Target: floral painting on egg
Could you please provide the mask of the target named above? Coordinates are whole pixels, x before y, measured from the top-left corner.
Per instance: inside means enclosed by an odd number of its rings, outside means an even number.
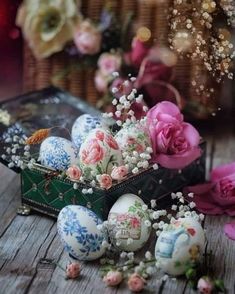
[[[123,152],[125,163],[128,163],[131,169],[136,164],[140,155],[141,154],[145,152],[147,148],[151,148],[151,142],[146,130],[145,131],[144,127],[138,124],[132,124],[122,129],[116,134],[115,138],[119,145],[122,152]],[[149,157],[145,159],[148,160],[152,157],[149,154]],[[135,155],[136,160],[134,160],[133,155],[134,153]]]
[[[78,162],[78,150],[73,144],[73,143],[68,140],[67,139],[53,136],[46,138],[42,143],[40,147],[39,158],[42,165],[58,170],[66,170],[70,165],[77,164]]]
[[[122,159],[122,155],[120,150],[118,144],[110,132],[102,129],[96,129],[91,131],[84,143],[81,146],[79,153],[80,165],[86,178],[94,178],[98,175],[106,174],[110,174],[114,166],[119,166],[123,163]]]
[[[77,118],[72,127],[72,131],[71,134],[72,140],[77,147],[80,148],[81,144],[82,144],[89,133],[92,130],[96,128],[102,127],[103,128],[107,128],[107,127],[103,121],[98,117],[94,117],[88,114],[84,114]]]
[[[65,250],[74,257],[80,260],[91,260],[95,255],[95,257],[100,255],[100,252],[103,253],[102,243],[104,240],[103,234],[96,232],[96,226],[102,224],[102,221],[97,217],[95,213],[85,207],[81,206],[66,206],[61,212],[59,216],[57,225],[59,234],[64,245]],[[79,217],[79,215],[83,217],[84,222],[82,223]]]

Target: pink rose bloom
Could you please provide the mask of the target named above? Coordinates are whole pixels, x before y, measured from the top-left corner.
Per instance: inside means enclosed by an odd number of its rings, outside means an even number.
[[[115,286],[119,285],[122,282],[123,278],[122,273],[118,271],[109,271],[105,277],[104,276],[103,280],[107,286]]]
[[[104,141],[104,132],[103,132],[99,130],[97,130],[96,133],[96,138],[101,141]]]
[[[152,142],[153,150],[153,162],[159,163],[161,165],[166,168],[179,169],[183,168],[191,163],[199,157],[201,153],[199,146],[200,138],[199,134],[195,128],[191,124],[183,122],[183,117],[178,107],[174,104],[165,100],[164,102],[159,103],[148,111],[147,116],[149,131]]]
[[[146,282],[146,280],[142,278],[139,274],[135,273],[131,275],[128,280],[128,287],[130,290],[130,291],[134,292],[138,292],[142,291]]]
[[[81,159],[83,163],[88,164],[94,164],[102,160],[104,156],[104,152],[103,148],[99,145],[99,141],[97,139],[94,139],[90,140],[86,147],[88,148],[82,150]]]
[[[105,77],[100,71],[97,71],[95,75],[95,80],[94,78],[95,84],[95,85],[98,91],[102,93],[106,92],[108,90],[108,86],[109,80],[106,75]]]
[[[105,141],[109,146],[111,148],[115,150],[118,150],[119,148],[119,147],[116,141],[113,137],[114,136],[108,135],[106,136],[105,137]]]
[[[66,270],[66,277],[69,279],[73,279],[77,278],[80,274],[81,268],[79,263],[69,263],[71,264],[67,265]]]
[[[99,183],[101,188],[108,189],[112,186],[112,178],[107,174],[102,174],[101,176],[100,174],[98,181]]]
[[[198,210],[203,213],[208,214],[216,215],[225,213],[231,216],[235,216],[235,162],[231,162],[233,163],[223,165],[216,168],[212,170],[210,177],[210,182],[194,186],[188,187],[185,190],[186,193],[192,192],[194,195],[193,200],[196,204]]]
[[[146,44],[138,39],[139,38],[134,38],[132,42],[132,50],[125,55],[125,60],[127,64],[130,64],[138,68],[139,68],[144,58],[148,55],[149,51],[149,48],[145,45]]]
[[[207,277],[205,276],[206,277],[201,277],[198,282],[197,287],[200,293],[207,294],[208,294],[212,293],[213,287],[212,281]]]
[[[78,27],[75,31],[74,36],[74,42],[78,50],[83,54],[92,55],[96,54],[100,51],[101,45],[101,40],[102,38],[101,33],[97,27],[96,27],[87,20],[84,20]]]
[[[67,169],[66,174],[71,180],[79,180],[82,174],[81,170],[75,165],[74,165],[72,166],[71,166]]]
[[[114,167],[111,173],[111,175],[112,179],[117,180],[119,181],[124,179],[127,175],[128,173],[128,169],[124,166],[120,166],[118,167]]]
[[[111,75],[114,72],[119,71],[119,70],[121,66],[121,61],[122,63],[121,57],[119,54],[111,53],[103,53],[99,58],[98,62],[98,66],[101,73],[105,76]]]
[[[139,228],[141,224],[139,219],[137,217],[133,217],[131,218],[130,219],[131,227],[135,229],[135,228]]]

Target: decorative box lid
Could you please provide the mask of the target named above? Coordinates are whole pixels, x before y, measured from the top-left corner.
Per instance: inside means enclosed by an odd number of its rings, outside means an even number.
[[[57,126],[61,127],[65,130],[60,129],[60,134],[68,137],[69,133],[66,130],[70,130],[72,125],[77,117],[85,113],[86,113],[96,116],[100,116],[102,112],[100,112],[80,98],[75,97],[70,94],[55,87],[51,87],[32,92],[12,98],[12,99],[1,102],[0,107],[0,160],[3,164],[8,165],[9,161],[1,157],[9,143],[4,140],[8,134],[24,137],[30,135],[37,130]],[[13,166],[14,171],[18,172],[21,170]]]

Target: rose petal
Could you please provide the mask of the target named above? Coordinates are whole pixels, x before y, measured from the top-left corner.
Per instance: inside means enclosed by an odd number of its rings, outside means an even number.
[[[159,114],[167,114],[174,117],[180,121],[184,120],[183,119],[183,117],[178,107],[173,103],[168,101],[164,101],[157,104],[147,112],[147,118],[155,119],[158,115]]]
[[[233,222],[225,224],[224,228],[224,232],[228,237],[229,238],[233,240],[235,240],[235,222]]]
[[[195,147],[188,151],[183,154],[175,155],[156,154],[154,158],[153,157],[153,162],[157,163],[166,168],[173,169],[181,169],[185,167],[191,163],[199,157],[200,157],[201,153],[201,149],[197,147]]]
[[[216,202],[213,195],[212,191],[214,187],[214,183],[208,183],[204,184],[200,184],[195,186],[186,187],[184,190],[184,194],[190,193],[194,193],[193,202],[195,202],[196,206],[197,209],[201,212],[205,214],[218,215],[223,214],[223,210]]]
[[[216,168],[211,172],[211,181],[216,182],[214,181],[218,181],[223,178],[229,175],[234,174],[235,174],[235,162],[232,163],[223,165]]]
[[[195,147],[193,146],[198,146],[200,141],[200,136],[198,132],[191,124],[187,123],[182,123],[183,129],[183,133],[187,142],[191,145],[189,146]]]

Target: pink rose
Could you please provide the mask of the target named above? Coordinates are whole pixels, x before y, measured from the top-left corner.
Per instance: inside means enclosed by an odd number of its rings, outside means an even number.
[[[116,141],[113,137],[114,136],[108,135],[105,137],[105,141],[109,146],[109,147],[115,150],[118,150],[119,148],[119,147]]]
[[[130,290],[130,291],[134,292],[138,292],[142,291],[146,282],[145,279],[142,278],[139,274],[135,273],[131,275],[128,280],[128,287]]]
[[[130,52],[126,53],[125,58],[126,63],[129,64],[133,65],[135,67],[139,68],[144,58],[148,55],[149,49],[145,44],[145,43],[141,41],[137,38],[134,38],[132,42],[132,49]]]
[[[97,130],[96,133],[96,138],[101,141],[105,140],[104,139],[104,132],[103,132],[99,130]]]
[[[95,85],[98,91],[102,93],[106,92],[108,89],[109,78],[101,73],[100,71],[97,71],[95,75],[95,80],[94,78],[95,84]]]
[[[135,228],[139,228],[141,224],[139,219],[136,217],[131,217],[130,219],[131,227],[135,229]]]
[[[111,173],[111,175],[112,179],[117,180],[119,181],[124,179],[127,175],[128,173],[128,169],[124,166],[120,166],[118,167],[114,167]]]
[[[213,214],[211,215],[221,214],[225,213],[231,216],[235,216],[235,162],[220,166],[212,170],[210,177],[210,182],[186,188],[185,191],[187,193],[191,192],[194,193],[193,201],[195,202],[198,210],[206,214]]]
[[[121,57],[119,54],[111,53],[103,53],[99,58],[98,62],[98,66],[101,73],[105,76],[111,75],[114,72],[119,71],[119,70],[121,66]]]
[[[74,36],[74,42],[78,50],[83,54],[93,55],[98,53],[100,50],[101,46],[101,42],[102,36],[101,38],[101,33],[98,28],[91,24],[91,22],[87,20],[84,20],[78,27],[75,31]]]
[[[109,271],[103,279],[103,280],[107,286],[116,286],[120,284],[122,282],[123,278],[122,273],[118,271]]]
[[[99,145],[99,141],[97,139],[93,139],[89,141],[87,145],[87,148],[82,150],[81,159],[83,163],[88,164],[94,164],[102,160],[104,156],[104,152],[103,148]]]
[[[71,166],[67,169],[66,174],[71,180],[79,180],[81,176],[82,173],[80,169],[75,165]]]
[[[101,188],[108,189],[112,186],[112,178],[107,174],[103,174],[98,177],[98,181],[100,185]]]
[[[73,279],[77,278],[80,274],[81,268],[79,263],[69,263],[71,264],[67,265],[66,270],[66,277],[69,279]]]
[[[153,148],[153,161],[161,165],[166,168],[181,169],[188,165],[199,157],[201,153],[200,149],[198,146],[200,141],[200,137],[198,132],[191,124],[183,122],[183,117],[178,107],[172,103],[167,101],[159,103],[148,111],[147,116],[148,126]]]
[[[213,287],[212,281],[207,277],[205,276],[203,277],[201,277],[198,282],[197,287],[200,293],[207,294],[208,294],[212,293]]]

